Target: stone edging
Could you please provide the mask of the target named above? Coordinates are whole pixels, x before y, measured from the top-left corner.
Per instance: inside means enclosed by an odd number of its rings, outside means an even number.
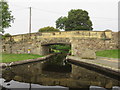
[[[9,66],[13,66],[23,64],[34,62],[41,61],[47,59],[52,56],[56,54],[48,54],[50,55],[46,55],[46,56],[35,59],[31,59],[19,61],[7,63],[0,63],[0,68],[3,68]]]
[[[82,64],[87,66],[95,68],[103,71],[111,73],[115,75],[120,76],[120,70],[118,69],[113,68],[103,65],[91,62],[86,62],[86,60],[85,59],[81,59],[77,57],[73,56],[68,56],[65,58],[69,61],[71,61],[78,64]]]

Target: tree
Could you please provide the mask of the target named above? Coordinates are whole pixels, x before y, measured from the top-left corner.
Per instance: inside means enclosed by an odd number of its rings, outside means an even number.
[[[61,17],[57,19],[56,22],[56,28],[63,29],[65,30],[65,25],[67,21],[68,18],[66,17]]]
[[[66,17],[61,17],[56,20],[56,28],[60,29],[64,29],[66,31],[81,30],[92,30],[93,28],[92,27],[92,23],[89,16],[88,17],[88,12],[84,10],[80,9],[75,9],[77,10],[73,9],[68,12],[68,16]]]
[[[14,17],[11,15],[11,11],[9,10],[9,6],[5,0],[1,0],[3,1],[0,1],[0,32],[4,33],[4,28],[12,27],[11,26],[11,21],[14,21]]]
[[[60,31],[60,30],[53,27],[47,26],[49,27],[40,28],[38,32],[53,32]]]

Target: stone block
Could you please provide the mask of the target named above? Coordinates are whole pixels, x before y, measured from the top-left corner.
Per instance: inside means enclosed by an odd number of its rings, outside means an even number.
[[[83,49],[82,48],[80,57],[83,59],[96,59],[96,54],[94,50],[87,49]]]

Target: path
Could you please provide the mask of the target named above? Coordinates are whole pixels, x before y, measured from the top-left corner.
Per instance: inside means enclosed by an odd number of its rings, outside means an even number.
[[[84,65],[95,68],[97,68],[97,69],[105,71],[105,72],[114,73],[120,76],[120,64],[118,63],[120,63],[119,59],[108,58],[104,57],[96,57],[98,58],[94,60],[84,59],[79,58],[81,57],[72,56],[68,56],[65,58],[69,61],[71,61],[79,64]]]

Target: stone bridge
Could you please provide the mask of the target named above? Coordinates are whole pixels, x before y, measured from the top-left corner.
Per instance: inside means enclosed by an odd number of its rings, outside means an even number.
[[[12,53],[27,53],[29,48],[32,54],[36,54],[43,55],[49,54],[50,50],[50,45],[61,44],[66,44],[71,45],[72,56],[73,55],[75,55],[80,56],[82,48],[84,48],[91,49],[95,51],[100,50],[113,49],[117,49],[119,48],[118,41],[118,32],[106,31],[66,31],[62,32],[46,32],[42,33],[40,32],[28,34],[14,35],[10,37],[5,38],[2,43],[2,50],[3,52]]]

